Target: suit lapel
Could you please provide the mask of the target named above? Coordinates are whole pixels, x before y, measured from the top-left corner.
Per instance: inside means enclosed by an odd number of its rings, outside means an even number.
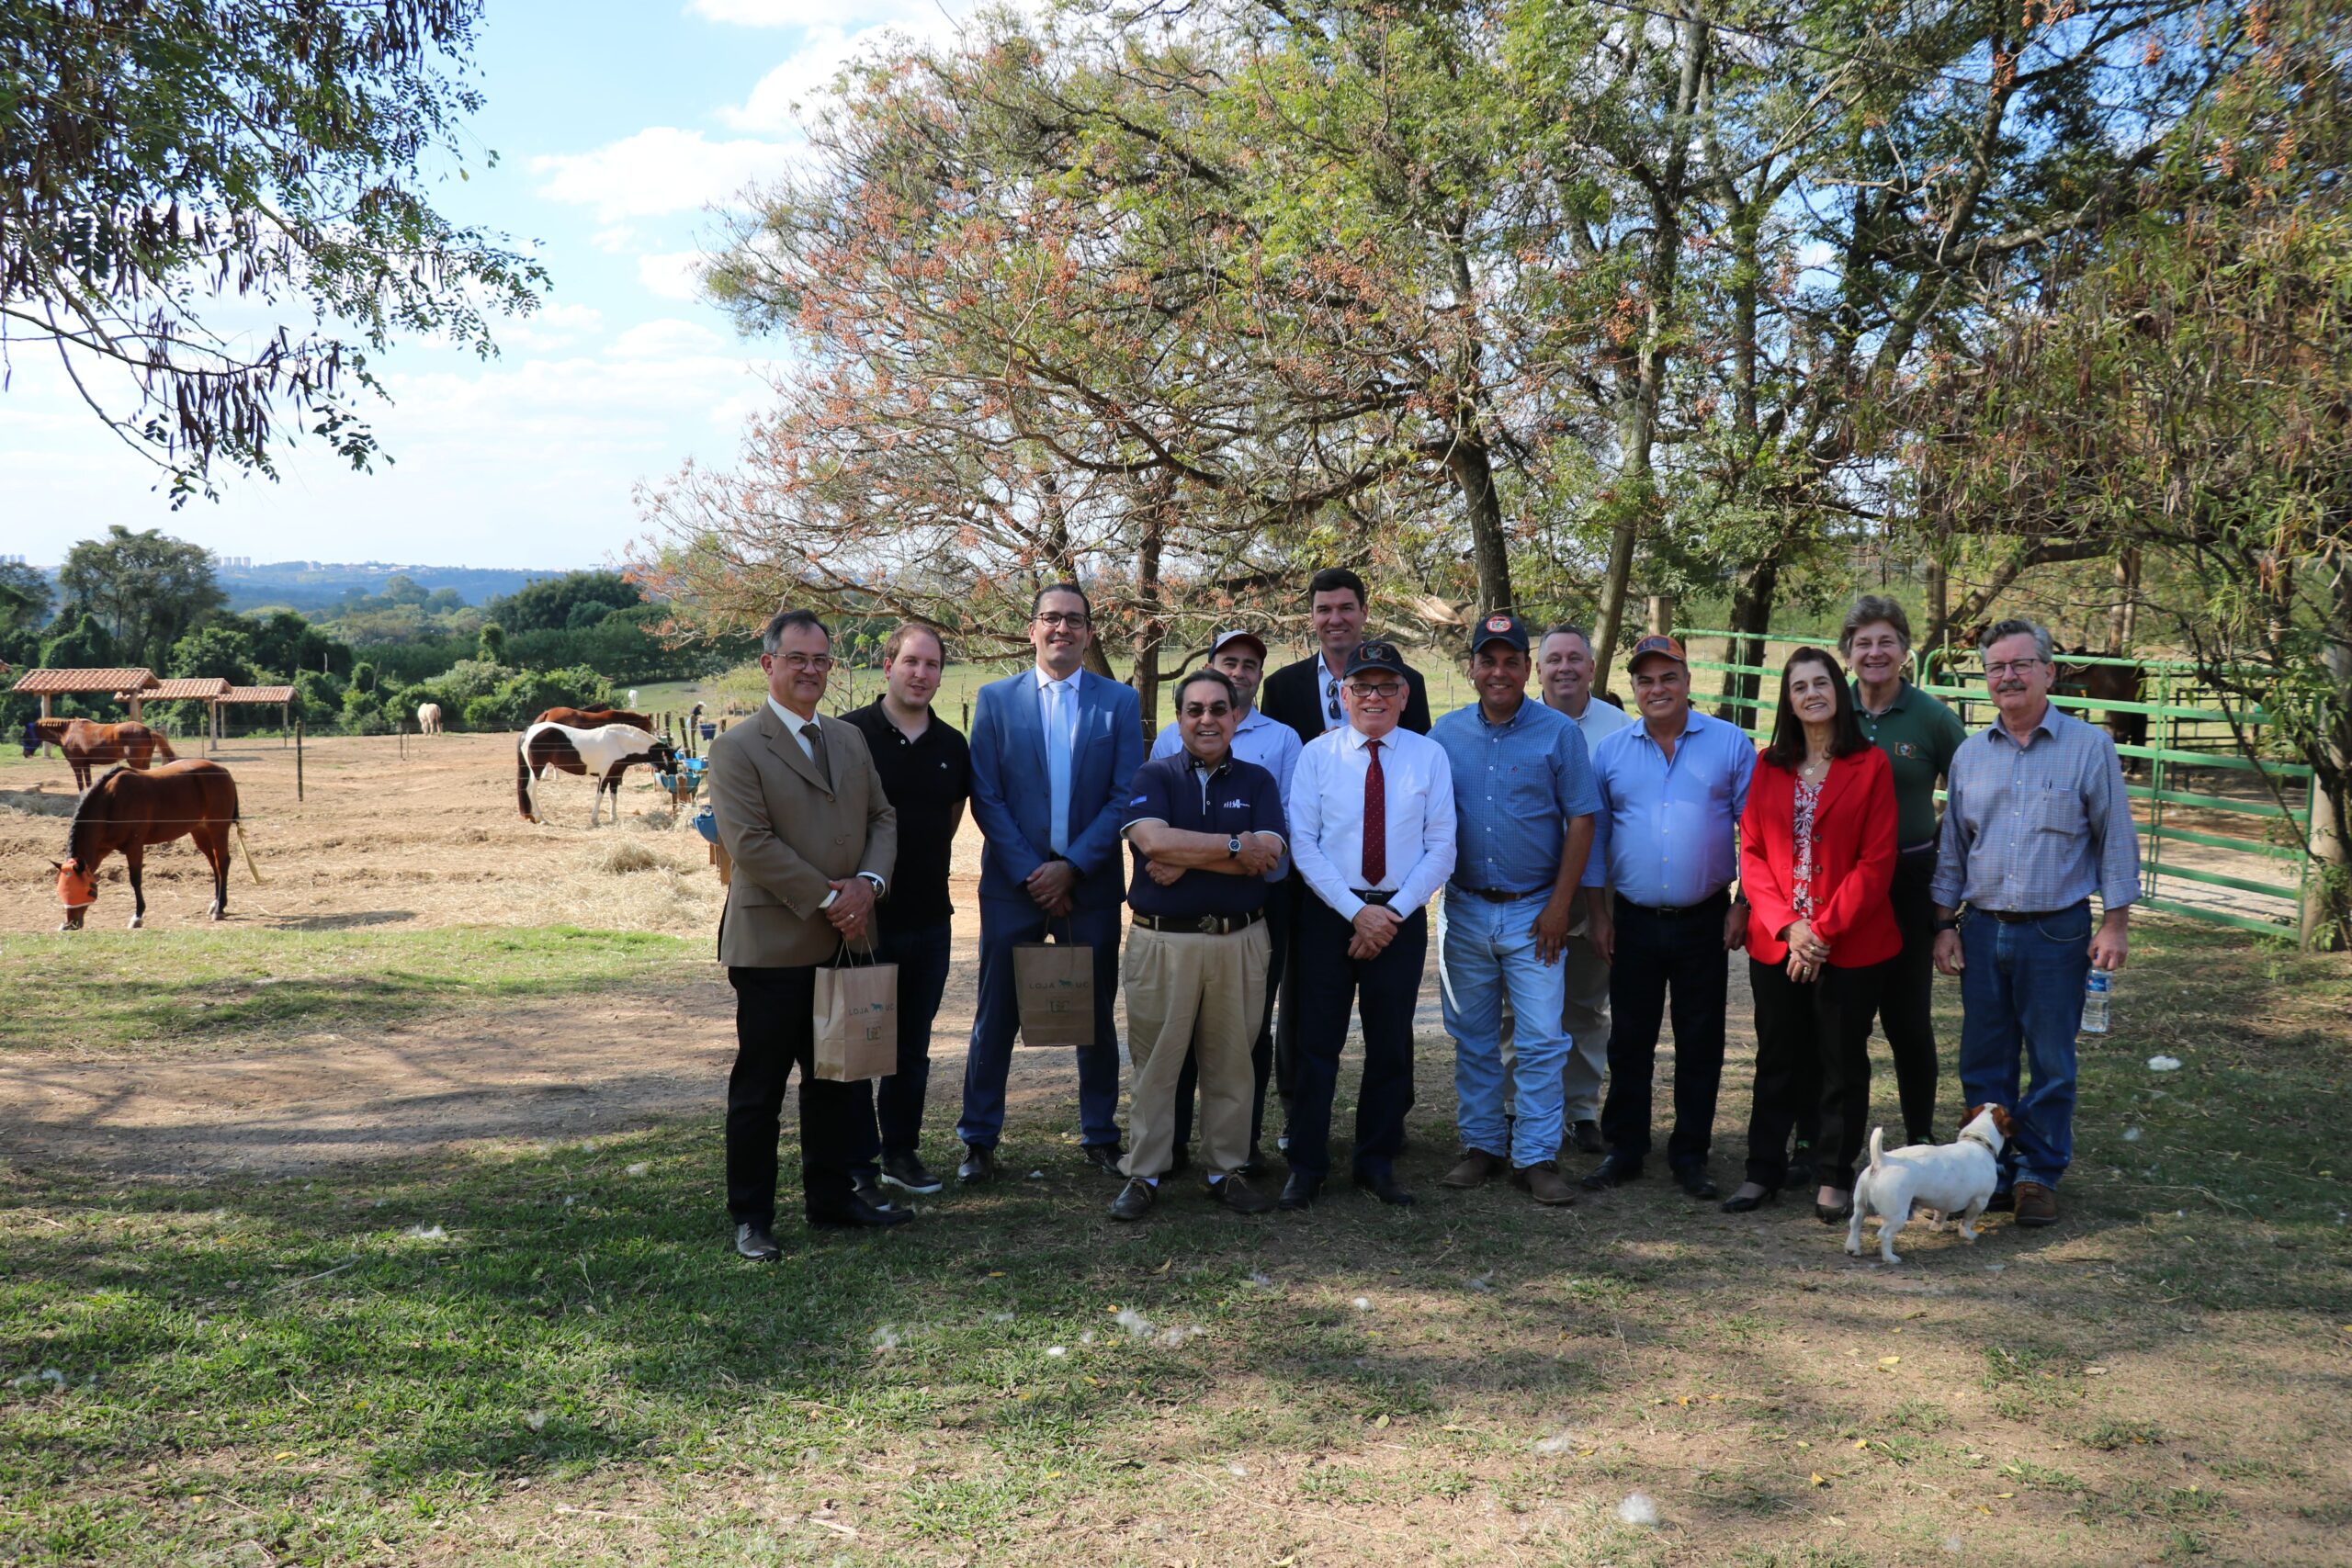
[[[1864,765],[1860,755],[1836,759],[1829,773],[1825,780],[1816,807],[1816,820],[1826,818],[1837,800],[1845,793]]]
[[[773,710],[763,705],[761,726],[763,739],[771,753],[810,785],[830,797],[833,793],[831,784],[821,775],[814,761],[803,748],[797,738],[788,733]],[[829,751],[832,743],[828,739]]]

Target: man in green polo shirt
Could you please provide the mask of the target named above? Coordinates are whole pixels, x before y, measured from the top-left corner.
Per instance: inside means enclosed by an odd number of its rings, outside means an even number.
[[[1894,1059],[1907,1143],[1932,1143],[1938,1062],[1930,1007],[1935,912],[1929,890],[1937,859],[1938,818],[1934,794],[1968,732],[1949,707],[1903,678],[1912,642],[1907,617],[1899,602],[1870,593],[1857,599],[1845,618],[1839,645],[1854,674],[1853,692],[1861,729],[1890,759],[1896,801],[1898,857],[1890,898],[1903,938],[1902,953],[1889,966],[1879,1003],[1878,1022]]]

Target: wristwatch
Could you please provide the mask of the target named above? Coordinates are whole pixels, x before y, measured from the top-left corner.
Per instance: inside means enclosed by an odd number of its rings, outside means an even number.
[[[1944,917],[1935,919],[1934,928],[1938,933],[1959,931],[1961,922],[1957,917]]]
[[[1228,836],[1227,846],[1228,858],[1238,858],[1241,849],[1241,842],[1238,836]]]

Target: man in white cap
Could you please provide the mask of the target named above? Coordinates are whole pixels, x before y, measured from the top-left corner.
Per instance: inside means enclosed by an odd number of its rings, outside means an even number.
[[[1254,705],[1267,658],[1267,647],[1256,634],[1242,628],[1216,632],[1206,665],[1229,680],[1240,704],[1240,719],[1229,743],[1233,757],[1263,768],[1273,775],[1285,797],[1303,743],[1292,727],[1268,716]],[[1272,1020],[1275,997],[1283,980],[1296,913],[1296,879],[1286,875],[1271,886],[1265,908],[1271,954],[1261,1023],[1251,1049],[1254,1086],[1249,1159],[1240,1170],[1253,1177],[1263,1170],[1261,1147],[1266,1094],[1272,1066]],[[1172,1172],[1182,1172],[1189,1167],[1198,1068],[1194,1055],[1188,1054],[1175,1089]],[[1150,753],[1153,761],[1175,755],[1185,750],[1180,724],[1171,722],[1160,728]]]

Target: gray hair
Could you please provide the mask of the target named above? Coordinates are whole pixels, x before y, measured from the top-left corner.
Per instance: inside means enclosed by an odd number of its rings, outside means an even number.
[[[2032,621],[2022,619],[2006,619],[1988,625],[1979,638],[1980,653],[1987,653],[1996,642],[2018,636],[2030,636],[2035,642],[2038,656],[2044,663],[2053,660],[2053,648],[2050,633],[2043,626]]]
[[[1584,644],[1589,657],[1592,649],[1592,640],[1589,630],[1582,626],[1572,622],[1559,622],[1547,626],[1538,638],[1537,647],[1540,650],[1543,642],[1555,635],[1567,635],[1576,637]]]
[[[1850,655],[1851,644],[1860,629],[1872,624],[1884,623],[1895,632],[1906,652],[1912,648],[1913,636],[1906,614],[1900,603],[1889,595],[1863,594],[1855,600],[1845,616],[1838,647],[1841,654]]]
[[[812,626],[825,637],[829,646],[832,639],[830,630],[814,612],[805,609],[781,609],[766,625],[762,633],[761,643],[763,653],[773,656],[777,652],[782,634],[788,628],[795,626]]]

